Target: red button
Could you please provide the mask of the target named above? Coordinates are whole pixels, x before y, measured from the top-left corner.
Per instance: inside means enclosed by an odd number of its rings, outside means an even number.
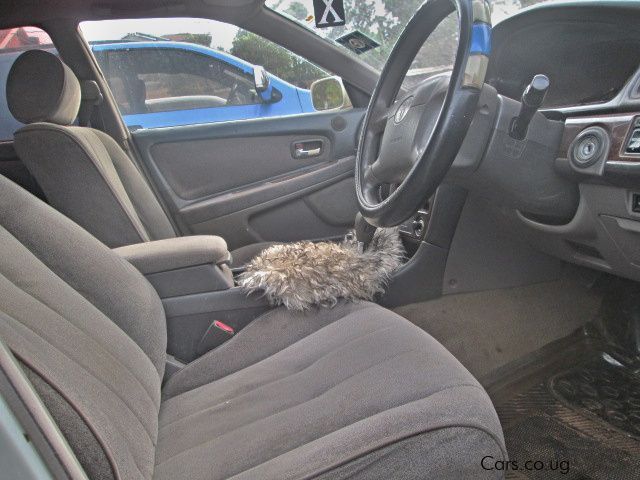
[[[214,326],[219,329],[227,333],[232,335],[235,333],[234,329],[230,326],[216,319],[213,323]]]

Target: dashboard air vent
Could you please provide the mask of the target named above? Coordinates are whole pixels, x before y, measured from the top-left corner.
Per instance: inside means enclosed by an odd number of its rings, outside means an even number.
[[[637,118],[634,123],[633,129],[631,134],[626,144],[625,153],[630,154],[636,154],[634,155],[640,154],[640,126],[639,121]]]

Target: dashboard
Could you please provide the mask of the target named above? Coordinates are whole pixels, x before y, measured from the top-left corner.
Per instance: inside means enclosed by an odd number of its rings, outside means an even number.
[[[535,74],[543,73],[549,77],[551,84],[543,107],[550,108],[593,105],[611,102],[623,89],[640,65],[640,11],[637,4],[631,8],[627,5],[611,2],[582,2],[574,4],[553,4],[523,12],[500,23],[494,28],[493,39],[494,46],[486,80],[501,94],[516,100]],[[636,86],[629,98],[640,100],[640,92]]]
[[[566,187],[578,197],[574,214],[555,223],[516,206],[501,208],[496,213],[511,231],[538,249],[572,263],[640,281],[640,27],[640,1],[583,1],[567,3],[543,4],[524,11],[496,25],[493,31],[493,48],[486,79],[502,96],[518,101],[535,74],[546,74],[551,82],[541,112],[550,124],[560,124],[559,147],[547,158],[535,157],[542,147],[534,141],[526,140],[503,166],[515,172],[510,175],[526,180],[533,170],[533,163],[544,162],[550,166],[549,179],[556,177],[567,179]],[[533,136],[542,134],[548,127],[544,124]]]

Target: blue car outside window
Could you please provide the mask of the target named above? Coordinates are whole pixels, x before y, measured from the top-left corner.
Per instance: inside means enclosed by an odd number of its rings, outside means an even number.
[[[156,128],[292,115],[315,111],[309,90],[297,87],[273,75],[268,74],[274,95],[271,102],[265,103],[251,90],[253,86],[253,65],[229,54],[202,46],[187,43],[166,41],[92,44],[92,49],[108,80],[126,124],[130,129],[145,128]],[[216,65],[218,69],[236,77],[244,92],[245,101],[241,98],[217,97],[207,92],[203,85],[207,72],[198,71],[198,64]],[[143,73],[135,72],[135,62],[131,58],[131,52],[137,53],[143,58],[161,58],[180,57],[184,72],[171,71],[165,66],[165,72],[149,70]],[[3,94],[0,98],[0,141],[13,138],[13,132],[22,126],[9,111]],[[0,53],[0,89],[5,92],[7,75],[14,61],[27,48],[22,48]],[[158,81],[162,73],[169,75],[182,90],[161,98],[152,97],[163,97],[158,91]],[[53,46],[39,47],[57,54]],[[200,88],[199,96],[187,90]],[[251,95],[256,98],[247,99]]]
[[[127,126],[132,129],[141,128],[156,128],[291,115],[315,111],[309,90],[297,87],[273,75],[268,74],[273,93],[270,103],[262,101],[253,88],[253,65],[229,54],[202,46],[188,43],[167,41],[130,42],[93,44],[92,49],[107,78]]]

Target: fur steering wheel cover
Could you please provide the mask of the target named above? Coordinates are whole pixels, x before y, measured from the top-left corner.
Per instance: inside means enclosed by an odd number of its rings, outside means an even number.
[[[305,241],[271,246],[253,259],[247,266],[247,270],[238,277],[238,283],[248,294],[253,293],[264,295],[272,306],[284,305],[287,309],[303,311],[315,307],[333,307],[339,301],[373,300],[376,295],[383,292],[392,274],[401,264],[405,254],[398,229],[377,229],[367,250],[360,252],[356,240],[346,240],[341,243]]]

